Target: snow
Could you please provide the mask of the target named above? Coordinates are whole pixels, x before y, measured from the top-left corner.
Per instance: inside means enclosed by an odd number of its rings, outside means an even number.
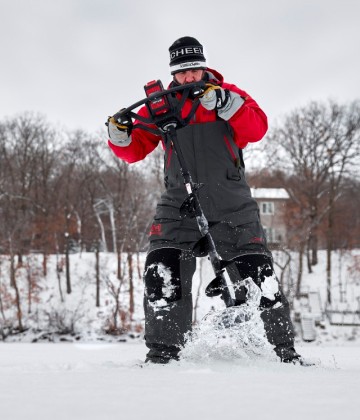
[[[171,310],[167,301],[173,299],[176,292],[176,287],[172,281],[172,274],[171,270],[161,263],[158,264],[153,264],[148,267],[146,272],[150,270],[156,272],[157,277],[162,280],[161,294],[164,298],[156,299],[155,300],[155,296],[150,296],[151,298],[150,304],[155,312],[157,311],[164,310],[168,311]]]
[[[266,277],[262,285],[262,295],[272,301],[275,300],[275,295],[279,292],[279,288],[277,280],[275,275],[271,275],[273,276]]]
[[[145,347],[142,341],[129,343],[109,344],[60,344],[46,343],[36,344],[0,343],[0,415],[2,420],[20,420],[24,419],[51,420],[145,419],[149,420],[218,419],[251,419],[332,420],[357,418],[360,383],[360,362],[358,346],[325,347],[321,346],[300,346],[300,352],[306,356],[317,357],[323,362],[320,367],[303,367],[286,365],[261,359],[222,361],[215,360],[203,361],[190,360],[172,363],[166,366],[150,365],[141,368],[138,364],[145,356]]]
[[[95,272],[96,259],[94,253],[77,253],[70,255],[70,266],[72,286],[72,294],[66,294],[66,282],[64,270],[57,272],[56,268],[64,263],[62,256],[48,255],[48,268],[46,278],[42,274],[42,256],[38,254],[24,256],[23,266],[17,268],[17,281],[22,298],[21,303],[24,324],[28,329],[26,334],[9,336],[6,341],[26,341],[39,340],[44,331],[49,333],[69,330],[87,340],[101,336],[114,322],[116,292],[120,286],[119,305],[124,314],[128,312],[130,301],[129,292],[127,254],[122,255],[123,284],[118,281],[116,274],[117,260],[115,254],[102,252],[100,256],[100,307],[96,307],[96,291]],[[360,299],[359,262],[360,250],[333,252],[332,265],[332,309],[336,310],[359,311]],[[220,309],[224,307],[223,301],[218,297],[209,299],[205,295],[205,289],[214,275],[210,262],[205,258],[198,258],[197,268],[193,281],[194,319],[200,320],[212,309]],[[134,312],[131,321],[128,317],[122,319],[117,315],[118,327],[125,327],[141,333],[144,321],[143,304],[143,282],[141,276],[144,267],[145,253],[140,254],[139,270],[136,269],[136,257],[133,258]],[[8,256],[0,256],[0,289],[2,293],[2,309],[5,314],[0,313],[0,327],[11,325],[16,328],[17,322],[14,288],[10,287],[9,260]],[[302,293],[316,292],[320,298],[320,307],[324,312],[326,299],[326,251],[319,251],[319,264],[313,267],[313,273],[303,273]],[[344,327],[337,328],[326,325],[326,329],[318,331],[317,342],[325,342],[329,344],[336,338],[340,340],[355,340],[360,342],[360,328]],[[284,293],[293,295],[297,273],[298,258],[295,253],[284,277]],[[36,281],[32,286],[32,295],[31,307],[28,299],[29,285],[29,272]],[[284,265],[283,259],[287,255],[277,250],[273,257],[280,265]],[[307,302],[296,302],[295,309],[305,312]],[[165,281],[168,277],[168,273],[160,272]],[[332,318],[337,319],[343,315],[334,313]],[[275,266],[278,275],[280,279],[280,268]],[[347,320],[355,315],[348,314]]]
[[[64,302],[60,298],[55,256],[49,256],[48,276],[40,280],[34,292],[30,314],[27,299],[21,300],[25,325],[30,328],[26,333],[7,337],[6,342],[0,342],[0,420],[44,419],[48,420],[143,419],[227,419],[323,420],[356,418],[360,388],[360,327],[331,326],[325,319],[322,327],[316,327],[317,336],[313,343],[305,343],[297,335],[296,350],[303,356],[321,362],[315,367],[304,367],[280,364],[263,341],[263,325],[255,317],[235,335],[219,329],[215,334],[213,328],[219,313],[209,310],[225,308],[220,298],[209,299],[204,296],[204,290],[213,274],[210,264],[206,259],[199,259],[193,285],[196,320],[204,319],[195,330],[194,338],[182,352],[183,360],[165,366],[149,365],[141,367],[147,350],[142,337],[143,314],[142,303],[143,285],[141,279],[134,275],[135,309],[132,321],[126,320],[134,331],[139,327],[139,333],[112,337],[103,333],[113,313],[114,299],[110,293],[109,282],[116,286],[116,255],[100,253],[101,284],[100,307],[95,307],[95,255],[90,254],[71,254],[72,294],[66,294],[64,272],[60,273]],[[333,253],[333,304],[335,309],[358,310],[360,289],[358,266],[359,251]],[[320,292],[322,310],[326,295],[325,251],[319,251],[319,265],[313,267],[313,274],[304,273],[302,292]],[[0,285],[9,294],[3,293],[4,312],[7,322],[16,322],[15,307],[8,295],[14,292],[8,286],[8,258],[2,257]],[[126,255],[123,256],[125,279],[120,297],[120,307],[127,311],[129,304],[129,289],[126,277]],[[51,336],[51,328],[58,328],[60,321],[67,325],[73,323],[75,334]],[[26,269],[18,267],[17,276],[22,294],[26,296],[28,286]],[[34,273],[41,268],[41,256],[33,255],[28,258]],[[41,336],[46,328],[54,342],[41,342]],[[291,266],[292,278],[296,277],[297,261],[295,257]],[[246,351],[246,345],[256,343],[258,351]],[[294,286],[285,276],[285,291]],[[50,315],[59,323],[49,325]],[[239,314],[230,312],[228,322]],[[274,253],[275,258],[281,263],[281,254]],[[143,269],[145,255],[141,255],[140,261]],[[243,348],[237,344],[242,336]],[[72,342],[58,342],[64,339]]]
[[[289,199],[289,195],[285,189],[283,188],[251,188],[251,193],[252,197],[260,199]]]

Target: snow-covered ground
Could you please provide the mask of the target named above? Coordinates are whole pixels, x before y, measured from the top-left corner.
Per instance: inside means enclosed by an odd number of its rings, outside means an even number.
[[[163,366],[147,365],[141,368],[139,364],[144,358],[146,349],[142,342],[134,341],[128,343],[108,344],[40,343],[36,344],[14,343],[0,343],[0,419],[5,420],[74,420],[113,420],[130,419],[163,420],[203,419],[210,420],[229,419],[323,420],[356,419],[359,411],[360,375],[360,348],[356,346],[327,347],[310,345],[297,347],[303,355],[322,360],[319,367],[304,367],[284,365],[264,359],[241,359],[229,361],[209,360],[187,360]]]
[[[172,419],[230,419],[323,420],[356,419],[358,415],[358,397],[360,393],[360,328],[355,326],[332,326],[326,321],[317,330],[317,339],[311,343],[304,343],[299,335],[296,341],[296,350],[304,356],[321,362],[315,367],[303,367],[281,364],[265,351],[259,356],[242,354],[230,348],[218,347],[213,341],[192,343],[183,351],[184,359],[166,366],[142,365],[146,351],[142,338],[143,313],[142,306],[143,284],[134,266],[135,307],[132,320],[118,317],[118,322],[126,322],[136,338],[128,336],[111,337],[103,333],[114,315],[114,293],[119,285],[116,275],[116,257],[111,254],[101,254],[101,276],[100,307],[95,306],[95,264],[94,253],[71,255],[72,294],[65,293],[65,272],[56,273],[55,255],[49,258],[48,276],[44,277],[36,273],[41,272],[41,256],[29,256],[29,265],[16,268],[24,325],[27,329],[23,334],[9,335],[0,345],[0,420],[71,420]],[[333,273],[333,300],[335,308],[358,310],[360,288],[357,252],[334,256]],[[204,289],[213,275],[206,260],[200,260],[193,284],[194,312],[198,321],[213,307],[220,310],[224,305],[219,298],[209,299],[204,296]],[[13,289],[9,286],[8,259],[2,256],[0,284],[2,295],[0,326],[16,325],[17,321]],[[311,274],[304,274],[302,291],[319,291],[323,304],[326,294],[325,254],[320,251],[320,262]],[[129,306],[129,286],[125,278],[119,300],[121,309],[126,313]],[[62,335],[52,333],[70,327],[72,334]],[[291,266],[292,278],[296,278],[296,264]],[[31,285],[31,307],[28,295]],[[286,288],[294,287],[287,281]],[[140,265],[145,261],[142,254]],[[58,342],[62,339],[73,342]]]

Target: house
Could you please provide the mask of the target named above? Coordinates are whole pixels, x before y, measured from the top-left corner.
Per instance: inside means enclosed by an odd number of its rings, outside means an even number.
[[[290,197],[286,190],[283,188],[251,188],[251,192],[253,197],[257,202],[259,206],[261,221],[264,228],[269,245],[280,245],[286,241],[287,231],[285,220],[285,214],[286,204]]]

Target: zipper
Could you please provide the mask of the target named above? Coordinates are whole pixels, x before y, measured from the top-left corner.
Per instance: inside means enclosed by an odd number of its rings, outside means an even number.
[[[236,155],[232,147],[231,146],[230,142],[226,135],[224,135],[224,140],[227,147],[233,160],[235,167],[238,168],[240,167],[240,158],[237,156]]]

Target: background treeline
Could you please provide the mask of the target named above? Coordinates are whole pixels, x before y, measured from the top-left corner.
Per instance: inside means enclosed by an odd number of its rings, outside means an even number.
[[[82,131],[66,132],[49,124],[44,117],[29,112],[0,121],[0,252],[20,261],[23,255],[34,252],[43,253],[45,274],[47,255],[77,251],[112,251],[120,256],[122,252],[138,252],[146,247],[146,238],[157,200],[162,189],[162,153],[160,147],[140,164],[128,165],[113,155],[107,145],[105,129],[97,134],[90,134]],[[270,129],[264,140],[257,144],[248,146],[249,152],[245,151],[245,158],[253,168],[247,177],[251,187],[283,187],[289,192],[291,199],[287,208],[288,235],[286,247],[308,257],[308,268],[317,263],[317,251],[319,247],[328,249],[328,262],[330,271],[331,251],[336,248],[350,249],[360,246],[359,235],[360,231],[359,210],[360,198],[359,189],[360,101],[345,104],[330,101],[309,103],[306,107],[293,110]]]
[[[49,124],[43,117],[28,113],[0,122],[0,252],[21,256],[30,252],[40,252],[46,254],[64,252],[66,248],[88,251],[98,248],[103,251],[111,251],[136,249],[144,243],[144,233],[150,221],[154,206],[159,194],[161,180],[158,168],[159,153],[155,153],[143,165],[129,165],[116,158],[107,145],[105,131],[96,135],[80,131],[66,132],[58,130]]]
[[[133,280],[140,281],[143,269],[139,252],[146,249],[148,233],[156,204],[162,189],[163,154],[160,147],[142,162],[130,166],[117,158],[108,147],[106,129],[96,134],[79,131],[68,132],[52,125],[42,116],[30,112],[0,120],[0,334],[3,338],[34,325],[42,331],[74,331],[79,318],[93,314],[83,306],[86,302],[93,301],[99,310],[94,317],[102,318],[101,325],[106,332],[114,334],[125,331],[141,329],[136,309],[141,303],[141,296],[136,294],[141,289]],[[311,271],[318,261],[318,249],[326,249],[327,305],[332,303],[332,251],[360,248],[360,196],[359,192],[360,101],[344,104],[329,101],[324,103],[314,102],[291,112],[271,128],[263,141],[249,146],[245,151],[245,161],[251,168],[247,176],[251,187],[285,188],[290,196],[286,211],[287,237],[275,262],[280,270],[280,279],[290,298],[300,298],[302,273],[306,270]],[[79,273],[76,279],[77,291],[72,291],[71,266],[71,252],[94,252],[90,259],[95,266],[82,277]],[[53,292],[45,299],[42,294],[50,285],[46,279],[57,279],[58,294]],[[85,286],[92,291],[89,299],[78,291]],[[111,256],[111,267],[105,268],[106,255]],[[296,273],[288,267],[294,266],[294,258],[298,258]],[[35,310],[33,306],[42,301],[42,305]],[[355,273],[359,271],[359,266],[354,266]]]
[[[288,208],[287,222],[288,226],[288,247],[307,250],[312,252],[312,261],[316,264],[318,245],[322,248],[353,248],[359,246],[359,214],[360,124],[360,102],[356,101],[349,104],[341,105],[332,101],[325,103],[313,102],[288,114],[280,124],[270,130],[266,143],[261,144],[266,152],[268,166],[257,175],[263,187],[273,184],[285,187],[291,198]]]
[[[327,305],[331,305],[332,301],[331,291],[332,255],[333,250],[351,250],[360,246],[359,236],[360,232],[360,178],[360,102],[356,101],[346,104],[340,104],[334,101],[324,103],[312,102],[305,107],[297,109],[290,113],[268,133],[266,141],[261,143],[262,162],[266,162],[258,172],[250,177],[251,186],[264,187],[285,187],[290,196],[286,211],[287,236],[286,249],[298,251],[298,270],[295,296],[300,296],[304,256],[306,256],[307,270],[311,273],[312,267],[318,263],[318,248],[326,249]]]
[[[130,166],[114,156],[107,145],[105,128],[101,133],[91,134],[80,131],[66,132],[50,125],[44,117],[29,113],[0,121],[0,252],[20,256],[33,251],[45,254],[63,252],[67,248],[109,251],[129,250],[134,252],[146,246],[146,236],[156,202],[162,189],[162,158],[160,148],[141,163]],[[251,187],[285,187],[291,196],[288,208],[288,247],[311,252],[315,264],[317,247],[350,248],[359,246],[359,188],[360,106],[358,101],[343,105],[330,101],[326,103],[313,102],[288,114],[280,123],[271,128],[263,142],[249,146],[250,152],[246,159],[251,162],[252,171],[247,175]]]

